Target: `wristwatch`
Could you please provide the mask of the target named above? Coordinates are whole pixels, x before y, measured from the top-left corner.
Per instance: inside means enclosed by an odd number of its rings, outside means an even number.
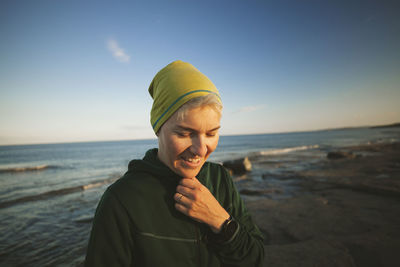
[[[239,230],[239,224],[231,215],[222,225],[220,232],[216,234],[210,231],[209,240],[216,243],[223,243],[230,242],[237,234]]]

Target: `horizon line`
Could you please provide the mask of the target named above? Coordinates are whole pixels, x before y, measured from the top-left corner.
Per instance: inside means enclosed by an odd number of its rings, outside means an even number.
[[[329,128],[325,128],[310,130],[286,131],[288,132],[270,132],[238,134],[228,134],[220,135],[221,137],[228,136],[250,136],[254,135],[275,134],[301,133],[308,132],[328,131],[337,130],[341,130],[361,128],[368,128],[391,127],[400,127],[400,122],[394,122],[394,123],[378,125],[353,126],[348,126]],[[90,143],[111,142],[115,142],[138,141],[144,141],[157,140],[157,138],[139,138],[135,139],[125,139],[103,140],[93,140],[85,141],[81,140],[75,141],[58,142],[58,141],[53,142],[25,143],[3,144],[0,144],[0,147],[13,146],[18,146],[41,145],[46,145],[67,144]]]

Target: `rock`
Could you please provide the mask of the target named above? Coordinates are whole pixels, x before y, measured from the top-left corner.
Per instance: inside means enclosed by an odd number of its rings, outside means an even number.
[[[223,166],[232,171],[232,174],[237,175],[243,174],[247,172],[251,171],[252,167],[250,160],[247,157],[239,159],[228,161],[223,162]]]
[[[381,144],[348,149],[345,151],[380,152],[354,160],[339,160],[326,164],[326,162],[320,163],[305,171],[300,171],[292,177],[301,177],[297,186],[302,189],[292,197],[277,200],[266,198],[245,198],[247,208],[256,224],[265,236],[264,242],[265,254],[264,266],[288,267],[331,266],[349,267],[358,266],[368,267],[377,266],[387,267],[399,266],[400,232],[400,143],[387,145]],[[384,179],[379,178],[382,174],[387,175]],[[259,187],[253,187],[255,191]]]
[[[264,266],[285,267],[303,267],[313,266],[336,267],[354,267],[359,265],[355,265],[352,256],[344,245],[339,242],[321,238],[317,240],[309,240],[288,245],[280,245],[264,246],[265,255]]]
[[[356,157],[356,155],[355,154],[351,152],[337,151],[332,151],[327,154],[327,158],[330,159],[343,159],[347,158],[348,159],[352,159]]]

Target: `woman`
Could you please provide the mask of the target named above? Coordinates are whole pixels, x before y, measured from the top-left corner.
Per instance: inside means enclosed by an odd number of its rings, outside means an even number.
[[[92,228],[86,259],[86,266],[261,266],[263,259],[263,236],[253,222],[233,184],[231,177],[220,164],[205,162],[218,145],[222,105],[218,91],[210,80],[189,63],[175,61],[163,68],[154,78],[148,90],[154,101],[151,112],[151,122],[158,139],[159,147],[148,151],[142,160],[132,160],[125,175],[106,190],[98,206]]]

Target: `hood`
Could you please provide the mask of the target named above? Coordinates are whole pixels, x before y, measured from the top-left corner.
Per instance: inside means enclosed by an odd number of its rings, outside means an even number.
[[[128,172],[132,172],[136,173],[141,172],[148,173],[156,177],[168,177],[179,180],[181,177],[168,168],[165,164],[160,161],[157,156],[158,150],[156,147],[147,151],[143,159],[141,160],[133,160],[129,162],[128,168]]]

